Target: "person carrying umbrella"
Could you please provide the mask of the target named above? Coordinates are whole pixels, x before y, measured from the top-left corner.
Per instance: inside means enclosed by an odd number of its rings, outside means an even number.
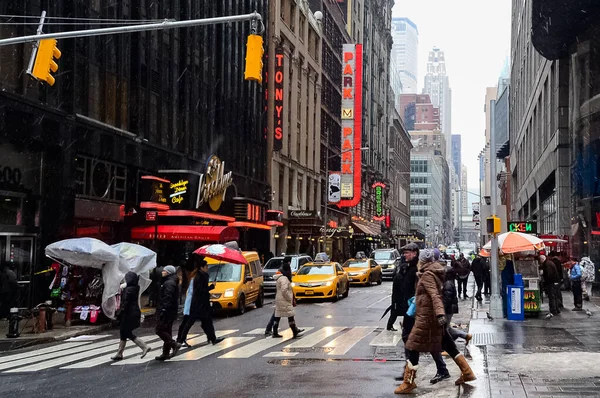
[[[138,301],[140,290],[138,282],[138,275],[130,271],[125,275],[126,287],[122,290],[121,299],[119,320],[120,326],[120,341],[117,353],[111,359],[116,361],[123,359],[123,355],[127,340],[128,339],[132,340],[142,351],[141,358],[144,358],[151,349],[144,342],[133,334],[133,330],[137,329],[140,325],[141,312]]]
[[[177,318],[179,293],[178,278],[175,267],[171,265],[167,265],[162,272],[162,276],[163,280],[161,285],[157,311],[157,322],[155,332],[164,342],[161,356],[154,357],[156,360],[163,361],[170,358],[170,351],[177,352],[177,343],[172,337],[172,328],[174,322]]]

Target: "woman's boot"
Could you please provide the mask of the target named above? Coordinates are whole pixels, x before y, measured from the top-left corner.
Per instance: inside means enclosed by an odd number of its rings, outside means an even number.
[[[412,365],[410,361],[407,360],[407,364],[405,370],[403,384],[396,388],[394,392],[396,394],[410,394],[413,390],[417,388],[415,381],[418,365]]]
[[[275,321],[273,325],[273,332],[272,337],[275,338],[281,338],[284,336],[281,336],[278,332],[279,321]]]
[[[115,361],[122,360],[123,358],[123,354],[126,344],[126,340],[120,340],[118,350],[115,356],[111,357],[111,360]]]
[[[136,337],[133,341],[142,351],[141,358],[144,358],[146,355],[151,349],[148,345],[144,343],[141,339]]]
[[[295,321],[291,321],[289,325],[292,330],[293,334],[293,338],[301,337],[301,336],[304,331],[304,329],[300,329],[296,326]]]
[[[455,381],[455,385],[463,384],[467,382],[473,381],[477,379],[474,373],[467,362],[466,358],[462,354],[458,354],[454,359],[455,363],[457,364],[461,371],[461,376]]]

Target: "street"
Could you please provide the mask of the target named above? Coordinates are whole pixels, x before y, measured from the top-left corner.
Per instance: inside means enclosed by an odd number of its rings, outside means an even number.
[[[150,325],[137,331],[139,336],[150,342],[153,349],[144,360],[139,360],[139,349],[130,342],[125,352],[126,360],[111,364],[110,359],[117,347],[118,331],[114,330],[91,342],[65,342],[47,346],[38,346],[23,352],[12,351],[0,357],[0,384],[7,397],[25,397],[36,391],[35,395],[44,397],[85,396],[90,398],[112,396],[143,397],[172,397],[199,396],[214,397],[243,396],[392,396],[397,383],[393,379],[403,372],[404,356],[400,333],[384,332],[387,319],[379,320],[390,301],[391,282],[379,286],[351,288],[349,297],[336,303],[327,302],[301,303],[296,307],[298,325],[306,330],[302,339],[292,340],[286,321],[282,320],[283,339],[264,338],[264,328],[271,314],[272,306],[268,305],[261,309],[250,309],[243,316],[215,317],[216,330],[227,339],[217,346],[204,346],[188,350],[182,349],[175,358],[163,363],[154,360],[162,343],[154,334]],[[424,356],[419,377],[419,397],[435,391],[435,396],[456,396],[458,389],[450,380],[432,387],[427,380],[435,374],[435,366],[429,356]],[[201,333],[191,343],[204,345],[206,341],[197,322],[190,333]],[[458,376],[458,369],[449,362],[448,367],[454,378]]]

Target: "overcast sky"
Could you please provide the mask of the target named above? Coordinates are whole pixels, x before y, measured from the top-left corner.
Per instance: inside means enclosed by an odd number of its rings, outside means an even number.
[[[485,144],[485,124],[484,103],[486,87],[496,86],[506,58],[510,54],[511,0],[396,0],[392,17],[408,17],[417,25],[419,33],[419,48],[418,73],[419,93],[423,87],[428,53],[435,45],[445,52],[447,72],[452,90],[452,133],[462,135],[462,162],[468,169],[468,190],[479,193],[479,165],[477,157]],[[478,201],[470,195],[469,202]]]

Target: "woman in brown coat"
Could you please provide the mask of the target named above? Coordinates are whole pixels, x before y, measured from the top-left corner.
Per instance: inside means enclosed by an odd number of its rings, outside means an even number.
[[[454,360],[461,370],[461,376],[455,383],[456,385],[475,380],[475,376],[463,355],[459,352],[453,340],[445,329],[446,320],[442,294],[443,282],[445,278],[445,269],[440,263],[434,262],[432,252],[424,250],[420,257],[416,295],[416,305],[415,324],[406,343],[406,348],[408,352],[407,364],[405,368],[404,381],[395,391],[396,394],[408,394],[417,388],[415,381],[420,352],[438,352],[445,350]]]

